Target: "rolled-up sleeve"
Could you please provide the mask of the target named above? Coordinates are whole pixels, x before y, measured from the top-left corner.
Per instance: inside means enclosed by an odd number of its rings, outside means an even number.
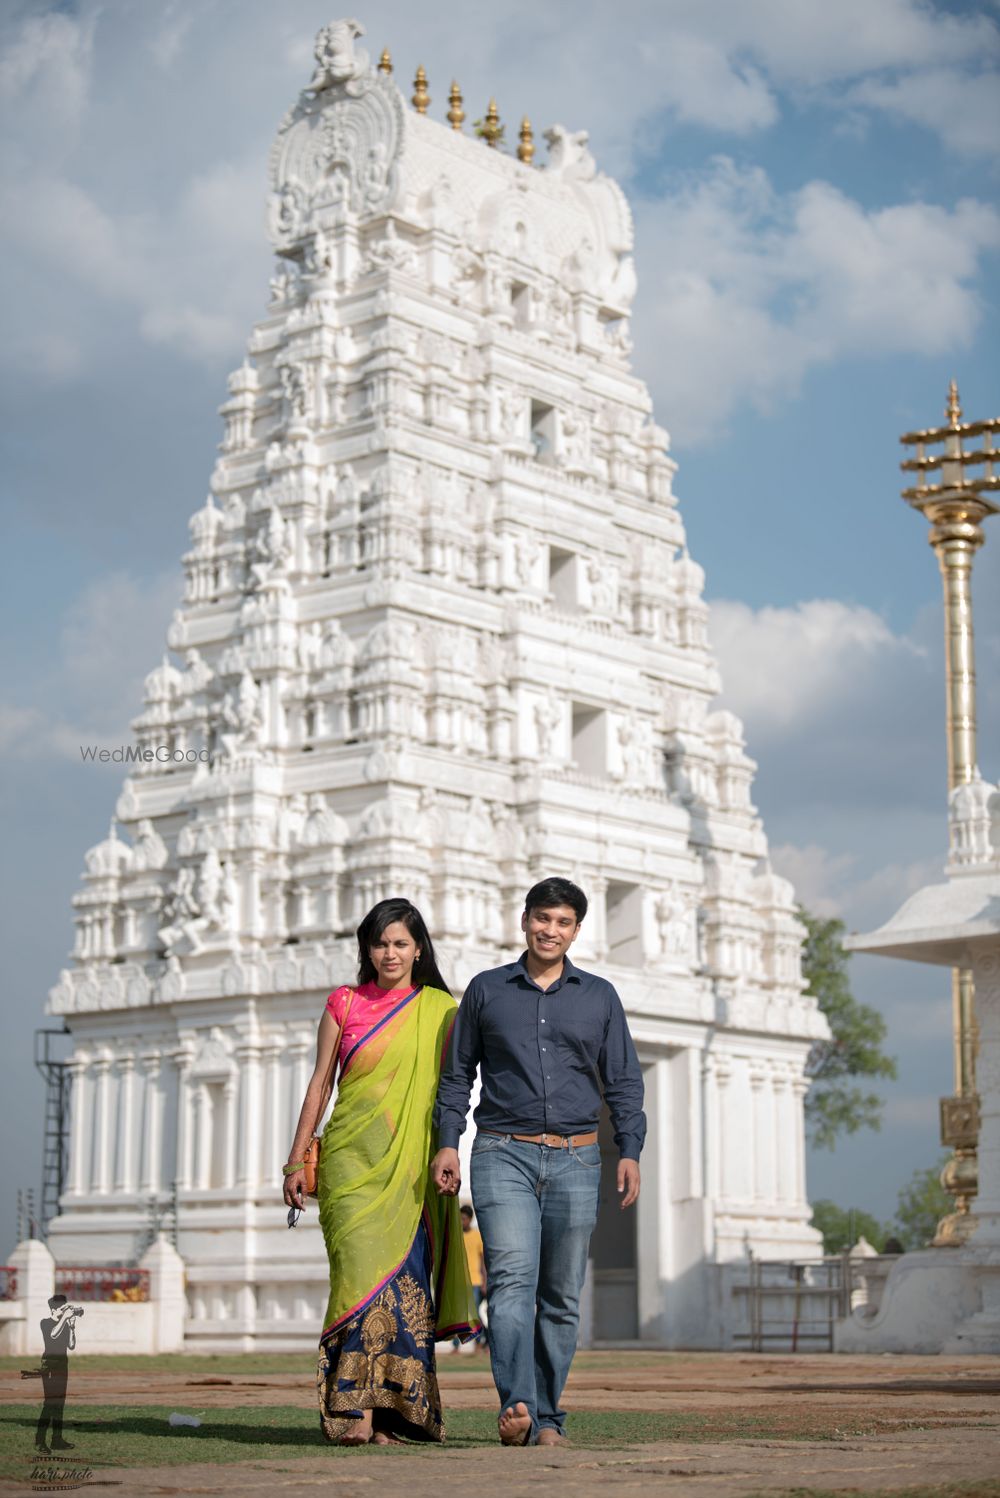
[[[638,1161],[646,1134],[646,1118],[643,1110],[644,1088],[642,1073],[621,1000],[616,991],[611,987],[609,1021],[599,1060],[599,1068],[605,1100],[609,1110],[616,1144],[621,1158]]]
[[[482,996],[478,979],[473,979],[459,1006],[439,1084],[433,1117],[439,1148],[456,1148],[465,1129],[471,1092],[481,1059],[481,1037],[479,1019]]]

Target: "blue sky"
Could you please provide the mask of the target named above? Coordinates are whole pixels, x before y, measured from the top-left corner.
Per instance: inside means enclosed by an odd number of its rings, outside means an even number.
[[[622,181],[635,209],[639,281],[634,354],[681,467],[676,484],[693,554],[705,568],[727,704],[743,715],[774,860],[812,907],[870,929],[941,866],[945,842],[940,585],[924,522],[899,500],[899,433],[938,422],[954,374],[969,418],[998,414],[998,184],[1000,16],[997,6],[854,0],[637,0],[621,8],[596,3],[388,4],[358,10],[372,52],[390,45],[403,86],[423,62],[438,118],[453,76],[461,81],[470,118],[495,94],[504,119],[589,129],[597,163]],[[42,1091],[30,1068],[30,1034],[70,944],[70,904],[85,850],[104,834],[119,779],[78,759],[80,739],[120,742],[140,704],[142,678],[161,655],[191,514],[203,502],[221,428],[216,409],[266,295],[270,258],[264,227],[265,158],[278,123],[309,75],[313,33],[337,13],[316,0],[97,0],[57,6],[8,0],[0,20],[0,102],[6,146],[0,169],[0,263],[8,317],[0,352],[4,421],[6,679],[0,715],[6,836],[2,908],[8,925],[2,1075],[6,1160],[0,1164],[0,1226],[10,1246],[13,1188],[36,1181]],[[886,1213],[911,1170],[936,1158],[936,1096],[951,1089],[947,978],[929,969],[856,958],[855,991],[885,1012],[901,1078],[886,1090],[885,1128],[812,1160],[811,1192]],[[1000,521],[995,521],[975,575],[983,774],[1000,777]]]

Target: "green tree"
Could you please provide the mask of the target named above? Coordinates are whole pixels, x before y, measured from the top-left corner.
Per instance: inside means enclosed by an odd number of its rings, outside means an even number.
[[[877,1011],[853,998],[847,972],[848,956],[843,947],[844,922],[818,917],[799,907],[798,914],[808,933],[803,950],[803,973],[807,981],[807,992],[814,995],[831,1028],[831,1038],[813,1044],[805,1071],[811,1083],[804,1108],[811,1141],[816,1147],[832,1149],[838,1135],[866,1128],[879,1129],[881,1122],[882,1098],[854,1081],[858,1078],[896,1078],[896,1061],[881,1050],[887,1027]]]
[[[881,1224],[869,1213],[856,1209],[845,1209],[828,1200],[819,1200],[813,1204],[812,1225],[822,1233],[824,1254],[835,1255],[853,1246],[861,1235],[872,1245],[880,1253],[890,1230]]]
[[[954,1201],[941,1185],[939,1177],[944,1164],[949,1157],[945,1154],[937,1165],[915,1171],[910,1180],[899,1192],[895,1221],[896,1234],[906,1250],[910,1251],[926,1247],[933,1238],[939,1221],[954,1209]]]

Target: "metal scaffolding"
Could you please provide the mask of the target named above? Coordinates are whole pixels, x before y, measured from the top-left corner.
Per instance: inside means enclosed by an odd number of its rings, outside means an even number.
[[[38,1219],[39,1236],[46,1237],[48,1222],[58,1213],[60,1197],[65,1187],[68,1169],[69,1139],[68,1129],[71,1083],[67,1061],[53,1054],[55,1039],[69,1036],[70,1031],[63,1029],[36,1029],[34,1059],[36,1068],[44,1078],[46,1090],[45,1100],[41,1189]]]

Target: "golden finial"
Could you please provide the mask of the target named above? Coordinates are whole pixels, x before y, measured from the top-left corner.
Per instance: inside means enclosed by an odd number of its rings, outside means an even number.
[[[414,93],[412,97],[412,103],[416,111],[421,114],[425,114],[431,101],[427,86],[427,77],[423,65],[417,67],[414,83]]]
[[[458,82],[453,80],[449,94],[449,110],[446,116],[453,130],[460,131],[466,115],[462,107],[463,99]]]
[[[949,386],[948,402],[946,408],[946,416],[951,427],[957,429],[961,423],[962,412],[959,402],[959,394],[956,379],[951,379]]]
[[[481,129],[481,135],[489,147],[495,148],[503,137],[504,129],[499,120],[498,110],[496,100],[491,97]]]
[[[382,50],[378,65],[378,71],[387,75],[391,75],[393,71],[393,66],[390,52],[387,47]]]
[[[519,136],[519,144],[517,150],[517,158],[525,164],[531,164],[535,151],[533,131],[529,118],[525,116],[522,120]]]

